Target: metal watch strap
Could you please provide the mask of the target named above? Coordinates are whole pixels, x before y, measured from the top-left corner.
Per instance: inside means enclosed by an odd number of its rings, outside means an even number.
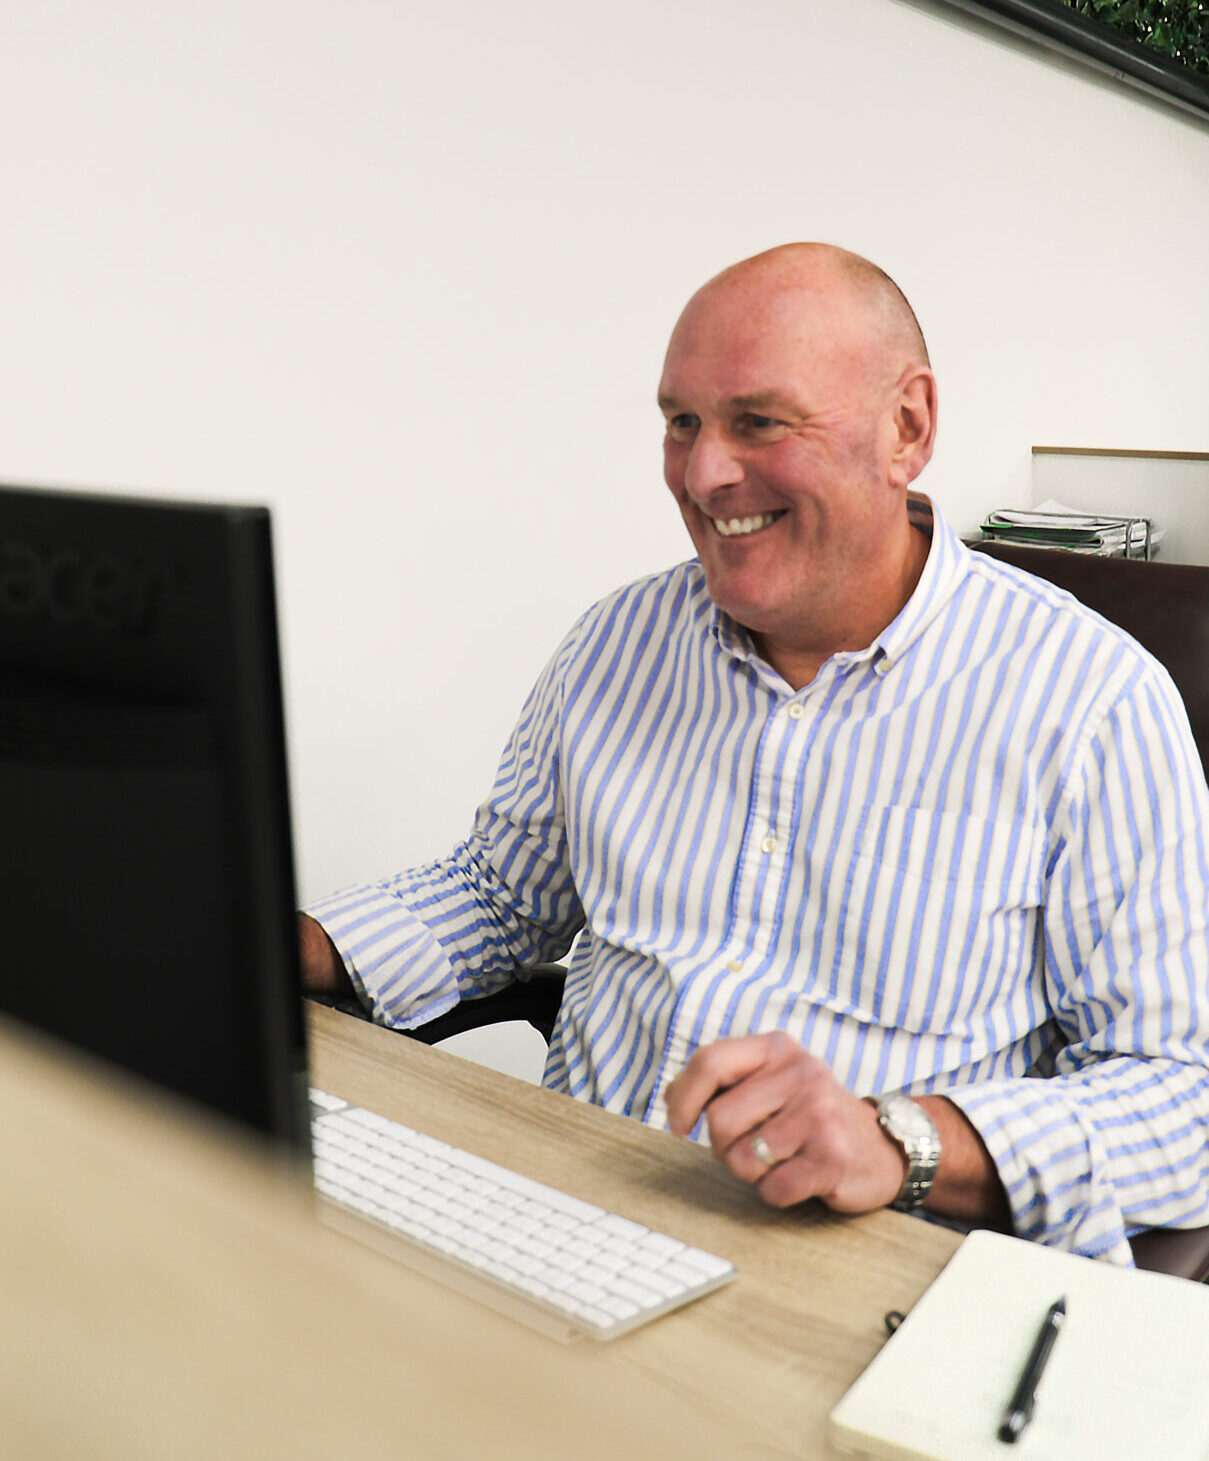
[[[902,1093],[887,1096],[866,1098],[876,1107],[880,1127],[903,1153],[907,1164],[906,1176],[897,1196],[889,1205],[899,1211],[912,1211],[923,1205],[938,1171],[941,1147],[937,1128],[923,1107]]]

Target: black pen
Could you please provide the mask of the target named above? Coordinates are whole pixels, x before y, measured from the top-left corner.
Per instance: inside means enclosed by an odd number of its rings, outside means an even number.
[[[1039,1331],[1014,1393],[1007,1407],[998,1431],[1000,1441],[1015,1443],[1023,1433],[1031,1420],[1036,1398],[1036,1391],[1048,1362],[1057,1336],[1066,1317],[1065,1296],[1054,1302],[1049,1309]]]

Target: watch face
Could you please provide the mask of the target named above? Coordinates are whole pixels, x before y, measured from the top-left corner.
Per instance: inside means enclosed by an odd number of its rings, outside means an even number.
[[[911,1099],[903,1097],[894,1100],[887,1113],[896,1128],[902,1131],[904,1135],[921,1138],[931,1136],[935,1129],[934,1124],[923,1108]]]
[[[890,1205],[901,1211],[913,1211],[924,1203],[937,1171],[940,1157],[939,1135],[933,1122],[925,1110],[909,1097],[898,1095],[885,1098],[879,1103],[879,1113],[884,1129],[901,1146],[908,1165],[908,1171],[899,1195]]]

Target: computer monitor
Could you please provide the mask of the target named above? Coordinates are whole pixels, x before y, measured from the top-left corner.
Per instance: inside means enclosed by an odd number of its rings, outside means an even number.
[[[306,1152],[305,1035],[300,998],[290,829],[269,516],[266,509],[0,486],[0,1010]]]

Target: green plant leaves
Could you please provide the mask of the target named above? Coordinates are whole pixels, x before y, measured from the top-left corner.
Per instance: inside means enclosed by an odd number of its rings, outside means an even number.
[[[1127,38],[1170,57],[1202,75],[1209,76],[1209,4],[1204,0],[1063,0],[1070,8],[1110,27]]]

